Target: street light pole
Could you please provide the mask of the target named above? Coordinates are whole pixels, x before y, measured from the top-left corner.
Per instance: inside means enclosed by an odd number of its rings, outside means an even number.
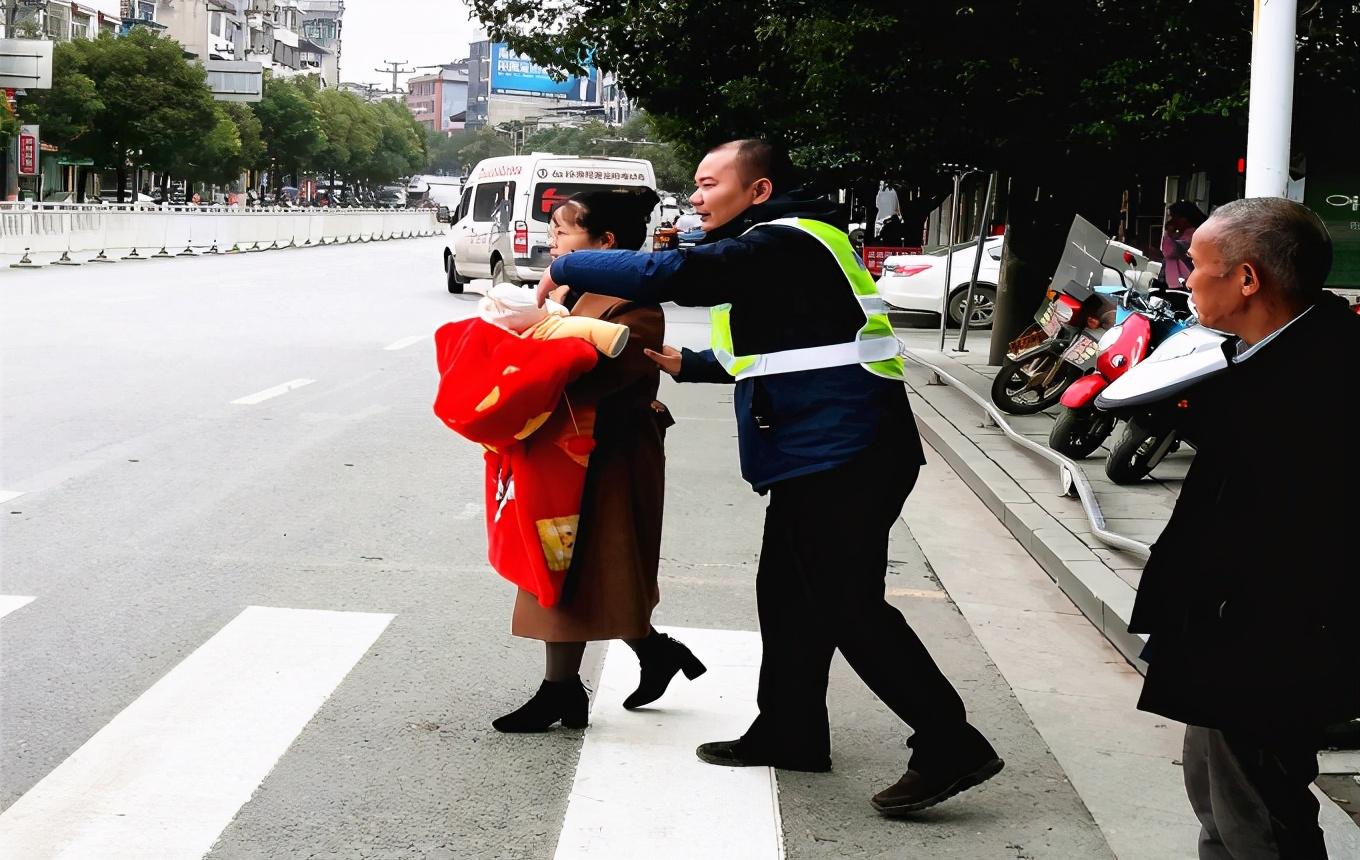
[[[1288,186],[1295,55],[1297,0],[1255,0],[1250,82],[1245,197],[1284,197]]]

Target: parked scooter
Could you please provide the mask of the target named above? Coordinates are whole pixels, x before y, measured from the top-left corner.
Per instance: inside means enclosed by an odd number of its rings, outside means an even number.
[[[994,379],[991,392],[994,403],[1008,413],[1020,415],[1037,413],[1055,405],[1068,385],[1094,366],[1102,331],[1116,323],[1117,296],[1129,288],[1145,292],[1161,268],[1136,249],[1113,240],[1080,216],[1075,216],[1064,250],[1047,293],[1045,303],[1035,315],[1035,322],[1009,344],[1008,357]]]
[[[1188,306],[1188,294],[1178,291],[1158,291],[1146,297],[1132,289],[1122,294],[1115,326],[1107,330],[1099,341],[1094,370],[1075,381],[1063,393],[1060,401],[1062,409],[1050,432],[1049,445],[1054,450],[1075,459],[1082,459],[1091,455],[1114,430],[1117,420],[1113,414],[1096,409],[1096,397],[1114,381],[1146,359],[1155,347],[1167,338],[1195,322]]]
[[[1182,442],[1194,445],[1194,440],[1188,434],[1188,418],[1195,406],[1194,386],[1226,370],[1229,365],[1229,335],[1196,324],[1170,336],[1145,360],[1116,379],[1097,396],[1095,403],[1098,408],[1127,421],[1124,430],[1107,459],[1106,475],[1117,484],[1133,484],[1147,476],[1162,460]]]

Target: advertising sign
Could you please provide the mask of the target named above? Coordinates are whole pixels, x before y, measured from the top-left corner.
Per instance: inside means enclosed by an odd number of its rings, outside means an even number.
[[[918,247],[894,246],[865,246],[862,251],[863,263],[875,280],[882,275],[882,266],[885,259],[891,256],[920,254],[922,249]]]
[[[535,96],[580,101],[591,101],[595,95],[596,69],[589,67],[587,77],[570,77],[560,82],[553,79],[546,69],[527,58],[512,51],[503,43],[493,43],[491,54],[490,91],[499,94]]]
[[[18,174],[31,176],[38,174],[39,150],[39,125],[21,125],[18,139]]]
[[[51,89],[54,42],[39,39],[0,38],[0,87],[23,89]]]

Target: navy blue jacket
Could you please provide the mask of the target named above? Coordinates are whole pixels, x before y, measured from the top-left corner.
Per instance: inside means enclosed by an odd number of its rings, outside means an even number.
[[[553,279],[574,289],[645,302],[673,301],[686,306],[711,306],[730,302],[733,346],[739,356],[852,341],[864,322],[863,312],[835,258],[818,240],[792,227],[772,226],[746,232],[752,225],[782,217],[805,217],[836,224],[836,207],[829,200],[779,197],[751,208],[692,248],[666,252],[580,251],[559,257],[550,268]],[[760,493],[782,480],[831,469],[847,462],[879,439],[895,446],[887,454],[925,462],[903,384],[876,376],[855,365],[744,379],[736,383],[735,396],[743,477]],[[733,382],[710,351],[684,351],[679,381]]]

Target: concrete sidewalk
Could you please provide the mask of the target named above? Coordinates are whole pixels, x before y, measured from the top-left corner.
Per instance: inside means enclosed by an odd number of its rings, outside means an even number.
[[[1080,501],[1064,494],[1058,466],[1010,441],[977,404],[949,385],[931,384],[932,374],[918,364],[907,363],[913,409],[923,438],[946,460],[1089,620],[1140,673],[1146,669],[1139,656],[1144,640],[1127,629],[1143,566],[1141,557],[1108,547],[1094,536]],[[1080,464],[1095,493],[1108,530],[1147,544],[1154,543],[1170,516],[1194,453],[1188,446],[1168,456],[1145,482],[1130,487],[1113,484],[1103,473],[1108,444]],[[987,365],[985,341],[968,353],[919,351],[920,355],[990,401],[990,385],[997,368]],[[1360,817],[1358,784],[1356,753],[1322,753],[1323,778],[1318,783],[1351,817]],[[1045,446],[1055,415],[1044,413],[1031,416],[1006,416],[1011,428]],[[1352,827],[1348,838],[1360,857],[1360,828]]]

